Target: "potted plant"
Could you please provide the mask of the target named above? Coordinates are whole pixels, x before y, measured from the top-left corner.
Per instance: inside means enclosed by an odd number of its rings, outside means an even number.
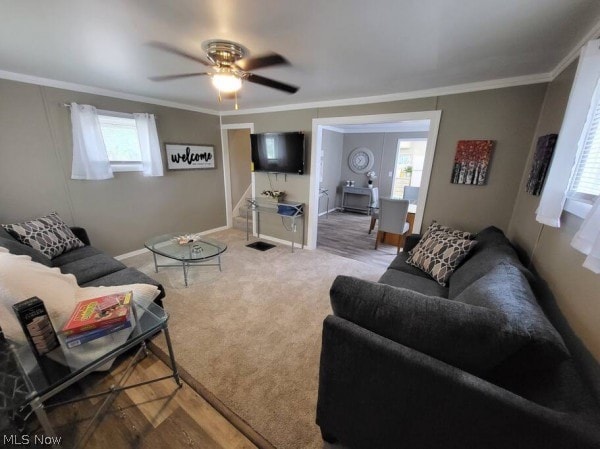
[[[367,172],[366,175],[368,179],[368,186],[369,188],[373,188],[373,180],[377,178],[375,171],[370,170],[372,171]]]

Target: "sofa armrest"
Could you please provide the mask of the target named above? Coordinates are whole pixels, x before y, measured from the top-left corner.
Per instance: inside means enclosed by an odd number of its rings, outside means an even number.
[[[567,447],[589,448],[598,447],[600,433],[594,423],[574,414],[555,411],[527,400],[477,377],[410,348],[392,341],[339,317],[329,316],[324,321],[318,392],[317,421],[322,433],[354,449],[412,447],[455,449],[469,447],[493,449],[542,447],[546,449],[557,449]]]
[[[421,234],[413,234],[406,236],[405,241],[403,248],[403,251],[406,252],[410,251],[415,247],[422,237]]]
[[[70,228],[77,238],[78,238],[86,245],[91,245],[88,235],[85,229],[81,227],[70,227]]]

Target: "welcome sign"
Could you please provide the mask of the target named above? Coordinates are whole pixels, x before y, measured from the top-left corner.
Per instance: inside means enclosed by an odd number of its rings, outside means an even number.
[[[214,150],[214,146],[210,145],[175,144],[165,144],[167,159],[167,167],[171,170],[194,169],[210,169],[215,168]]]

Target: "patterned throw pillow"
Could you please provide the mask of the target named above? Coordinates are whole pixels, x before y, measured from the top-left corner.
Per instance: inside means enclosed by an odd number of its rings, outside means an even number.
[[[411,255],[427,242],[432,233],[437,232],[443,232],[449,234],[458,238],[463,239],[471,240],[475,238],[475,235],[468,232],[464,231],[457,230],[450,227],[438,224],[435,220],[429,226],[419,241],[408,254]]]
[[[55,211],[50,214],[35,220],[14,224],[2,225],[3,228],[22,243],[27,245],[39,251],[50,259],[70,250],[85,246],[83,242],[76,237],[71,230],[62,220]]]
[[[448,280],[455,269],[477,243],[475,240],[462,239],[453,235],[440,231],[430,233],[430,234],[425,242],[418,248],[417,247],[405,262],[420,269],[428,274],[441,285],[445,287]]]

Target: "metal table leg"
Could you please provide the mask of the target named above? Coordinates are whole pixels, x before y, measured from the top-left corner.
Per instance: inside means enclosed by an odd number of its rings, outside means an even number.
[[[156,253],[153,251],[152,251],[154,262],[155,268],[155,272],[158,273],[158,269]]]
[[[182,263],[184,278],[185,287],[188,287],[187,271],[187,267],[186,262],[182,262]]]
[[[183,385],[180,379],[176,364],[173,350],[169,332],[168,327],[169,326],[165,326],[163,330],[165,337],[168,349],[171,366],[173,372],[173,376],[178,386],[181,387]]]

